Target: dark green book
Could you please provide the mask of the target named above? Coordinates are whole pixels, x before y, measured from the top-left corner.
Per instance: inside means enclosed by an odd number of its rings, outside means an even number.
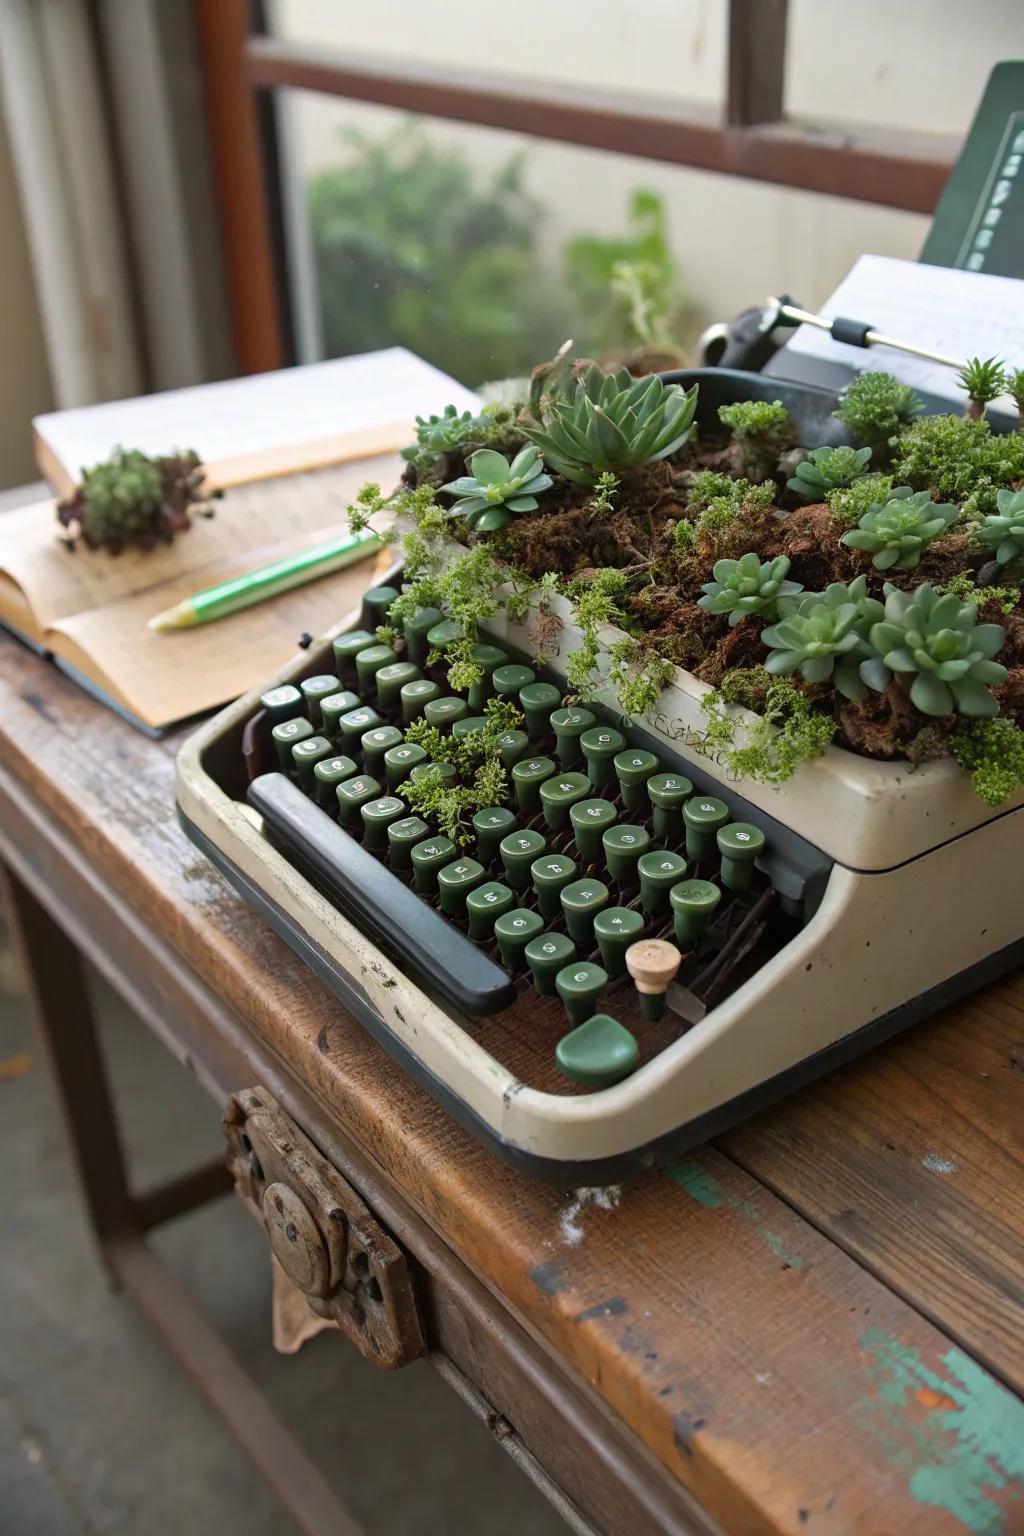
[[[1018,278],[1024,277],[1024,60],[997,64],[992,72],[963,149],[943,193],[919,260],[925,263]]]

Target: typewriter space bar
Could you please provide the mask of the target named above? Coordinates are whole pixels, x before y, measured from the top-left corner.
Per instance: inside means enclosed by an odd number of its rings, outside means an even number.
[[[281,773],[273,772],[257,776],[248,787],[248,801],[260,813],[270,834],[360,930],[416,980],[441,993],[461,1012],[473,1017],[491,1014],[511,1005],[516,995],[511,977],[449,921],[420,898]]]

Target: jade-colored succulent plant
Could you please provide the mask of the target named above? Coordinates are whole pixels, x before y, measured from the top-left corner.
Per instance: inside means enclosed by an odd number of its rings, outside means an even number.
[[[868,596],[866,578],[862,575],[849,584],[831,583],[823,593],[807,594],[780,601],[781,621],[763,630],[760,638],[772,649],[764,669],[775,676],[798,671],[809,684],[832,678],[838,691],[852,700],[864,699],[867,691],[859,667],[874,655],[865,634],[870,625],[884,618],[884,604]]]
[[[978,420],[984,413],[985,405],[998,397],[1004,391],[1006,383],[1003,362],[995,357],[984,360],[976,357],[968,360],[956,375],[956,381],[969,397],[967,415],[972,419]]]
[[[593,486],[602,472],[616,472],[665,458],[680,449],[691,436],[697,399],[697,385],[686,391],[679,384],[665,384],[658,374],[635,380],[625,368],[608,375],[592,363],[579,378],[572,379],[561,392],[549,398],[544,420],[525,428],[525,436],[542,451],[550,468],[579,485]]]
[[[514,514],[538,509],[537,494],[551,487],[553,480],[544,470],[543,460],[537,448],[531,444],[521,450],[511,462],[493,449],[481,449],[471,455],[469,462],[470,475],[461,477],[443,486],[442,490],[459,497],[452,511],[465,515],[468,526],[477,532],[493,532],[506,525]]]
[[[787,483],[790,490],[808,501],[823,502],[830,491],[846,487],[867,474],[872,452],[870,446],[859,450],[840,445],[839,447],[823,447],[813,450],[797,468]]]
[[[1006,489],[999,491],[997,497],[998,514],[986,516],[982,527],[977,530],[977,537],[982,543],[995,551],[995,560],[1004,565],[1024,556],[1024,490],[1014,492]]]
[[[886,585],[884,618],[870,627],[869,640],[877,658],[861,666],[862,679],[880,692],[894,674],[916,708],[929,716],[962,715],[976,718],[993,717],[1000,707],[989,689],[1006,681],[1007,669],[993,659],[1005,641],[1007,631],[999,624],[977,624],[977,609],[949,593],[940,595],[929,582],[908,593]]]
[[[1009,371],[1006,376],[1005,383],[1006,392],[1011,396],[1017,409],[1020,425],[1024,430],[1024,368],[1017,368]]]
[[[202,491],[203,471],[198,455],[190,450],[154,459],[143,452],[118,447],[109,458],[84,471],[81,482],[73,495],[58,503],[57,518],[73,535],[78,532],[89,549],[104,548],[115,554],[132,544],[148,550],[191,527],[191,513],[198,511],[211,515]]]
[[[732,455],[738,472],[752,480],[761,480],[774,472],[780,454],[792,437],[792,421],[782,401],[765,401],[749,400],[721,406],[718,413],[720,421],[731,430],[732,438]]]
[[[408,461],[416,462],[422,466],[435,461],[445,453],[454,450],[463,442],[475,419],[468,409],[460,414],[454,404],[448,404],[441,415],[433,414],[427,417],[416,416],[416,442],[402,450],[402,457]]]
[[[924,407],[910,386],[902,384],[892,376],[883,372],[866,372],[844,389],[835,416],[852,432],[877,450],[887,451],[890,439],[904,429]]]
[[[750,551],[738,559],[720,559],[713,567],[714,580],[703,585],[704,596],[698,599],[698,605],[710,614],[728,614],[731,627],[748,615],[757,613],[767,617],[774,617],[779,599],[794,596],[802,590],[801,584],[786,579],[790,564],[789,558],[784,556],[762,562],[757,553]]]
[[[843,535],[841,542],[848,547],[872,553],[872,565],[881,571],[892,568],[911,569],[919,563],[923,549],[947,530],[960,514],[958,508],[951,503],[939,504],[932,502],[927,492],[915,492],[909,487],[897,487],[885,505],[872,508],[860,518],[858,526]]]

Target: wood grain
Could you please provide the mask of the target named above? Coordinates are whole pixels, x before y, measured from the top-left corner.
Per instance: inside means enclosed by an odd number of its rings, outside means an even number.
[[[972,1359],[999,1344],[1002,1368],[1015,1339],[997,1320],[1013,1285],[1000,1240],[968,1276],[958,1262],[950,1222],[922,1166],[920,1183],[880,1179],[857,1147],[891,1125],[910,1165],[927,1138],[914,1116],[931,1116],[935,1152],[958,1163],[958,1222],[985,1227],[996,1209],[1007,1232],[1020,1231],[1019,1208],[1002,1196],[991,1148],[1008,1142],[1016,1096],[969,1085],[954,1033],[937,1053],[920,1049],[921,1030],[904,1042],[905,1070],[895,1075],[889,1053],[868,1058],[851,1076],[855,1094],[834,1078],[743,1133],[745,1162],[773,1152],[784,1199],[718,1149],[705,1149],[685,1165],[622,1189],[566,1195],[516,1176],[463,1134],[345,1015],[307,969],[249,912],[179,832],[172,809],[172,742],[152,744],[96,706],[30,654],[0,639],[0,757],[87,853],[95,869],[163,931],[182,955],[291,1063],[337,1120],[532,1331],[581,1373],[727,1531],[944,1536],[969,1530],[1007,1536],[1024,1529],[1024,1407]],[[1024,1016],[1024,987],[1011,980],[952,1017],[965,1018],[993,1064]],[[835,1166],[861,1157],[865,1172],[842,1186],[847,1236],[839,1246],[814,1207],[839,1210]],[[901,1224],[928,1234],[928,1263],[891,1233]]]

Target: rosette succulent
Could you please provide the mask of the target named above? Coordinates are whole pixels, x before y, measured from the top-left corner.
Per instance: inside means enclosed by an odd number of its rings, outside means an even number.
[[[1024,490],[1015,492],[1005,489],[999,491],[997,497],[998,514],[986,516],[983,525],[978,531],[977,536],[984,545],[994,550],[996,560],[1003,565],[1024,556]]]
[[[843,535],[841,542],[848,547],[872,553],[872,565],[881,571],[892,568],[909,569],[918,565],[923,548],[947,531],[960,514],[958,508],[951,503],[939,504],[932,502],[927,492],[915,492],[909,487],[897,487],[885,505],[873,507],[860,518],[858,526]]]
[[[790,490],[808,501],[824,501],[830,491],[847,487],[868,473],[872,450],[868,447],[857,449],[841,446],[837,447],[823,447],[813,450],[797,468],[787,483]]]
[[[992,659],[1006,640],[1006,630],[999,624],[978,624],[977,608],[948,593],[941,595],[927,582],[908,594],[887,584],[883,619],[870,627],[869,638],[877,659],[862,666],[861,675],[869,685],[881,692],[893,674],[908,692],[914,707],[930,717],[958,714],[971,717],[989,717],[998,713],[998,702],[989,690],[1005,681],[1007,669]]]
[[[543,460],[537,448],[531,444],[521,450],[511,462],[493,449],[481,449],[470,456],[469,463],[470,475],[460,477],[440,488],[460,498],[451,510],[464,514],[468,526],[476,532],[493,532],[506,525],[514,514],[537,510],[537,494],[553,485],[552,477],[544,472]]]
[[[592,363],[583,374],[550,399],[543,421],[525,427],[524,434],[543,453],[549,466],[578,485],[593,486],[602,472],[619,472],[667,457],[685,444],[692,432],[697,398],[697,385],[687,391],[677,384],[665,384],[657,374],[635,380],[625,368],[608,375]]]
[[[459,413],[453,404],[448,404],[441,415],[433,414],[427,417],[416,416],[416,443],[402,449],[402,457],[408,461],[414,461],[423,466],[440,458],[443,454],[454,450],[464,442],[476,419],[469,410]]]
[[[713,567],[714,580],[703,585],[704,596],[698,599],[698,605],[710,614],[728,614],[731,627],[748,615],[757,614],[773,618],[779,599],[793,597],[802,590],[801,584],[786,579],[790,564],[789,557],[782,556],[763,562],[755,552],[748,552],[738,559],[720,559]]]
[[[867,691],[859,668],[870,661],[874,654],[866,637],[867,628],[884,617],[883,604],[867,595],[866,577],[858,577],[851,584],[831,583],[823,593],[808,594],[780,601],[781,621],[763,630],[760,638],[772,650],[765,662],[765,670],[776,676],[798,671],[808,683],[820,683],[832,677],[837,690],[850,699],[863,700]]]

